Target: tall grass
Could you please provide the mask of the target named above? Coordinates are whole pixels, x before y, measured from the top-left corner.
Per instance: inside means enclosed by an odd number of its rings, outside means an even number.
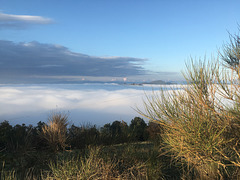
[[[68,118],[67,114],[59,113],[51,113],[53,114],[49,116],[48,120],[48,124],[43,127],[42,130],[41,135],[47,142],[50,148],[54,151],[64,150],[66,148],[67,144],[66,145],[67,137],[67,132]]]
[[[43,178],[48,180],[73,179],[80,179],[78,180],[85,179],[147,179],[146,170],[144,164],[137,164],[123,170],[124,171],[119,171],[118,166],[118,162],[110,159],[103,159],[100,155],[101,148],[90,148],[88,155],[83,157],[79,156],[76,157],[63,159],[56,162],[52,162],[49,164],[50,170],[46,172]]]
[[[16,175],[14,170],[8,171],[4,170],[5,162],[3,162],[1,173],[0,178],[2,180],[15,180],[16,179]]]

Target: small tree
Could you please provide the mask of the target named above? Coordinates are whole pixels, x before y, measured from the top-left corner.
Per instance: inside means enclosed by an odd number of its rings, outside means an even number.
[[[1,122],[0,125],[0,152],[4,150],[6,150],[7,146],[11,141],[12,130],[13,128],[9,123],[9,122],[5,120],[6,121]]]
[[[80,127],[78,127],[74,125],[71,126],[68,131],[68,140],[71,145],[71,148],[76,148],[81,149],[85,148],[90,145],[97,145],[99,141],[99,132],[95,125],[87,124],[88,125],[83,125]]]
[[[147,125],[143,119],[139,117],[134,117],[136,118],[132,119],[130,126],[131,140],[136,141],[144,141],[148,139],[148,133],[146,129],[147,127]]]
[[[102,127],[100,129],[100,135],[101,143],[105,145],[110,145],[112,143],[113,139],[111,133],[111,125],[112,124],[108,123],[106,124]]]
[[[161,144],[162,142],[162,137],[161,137],[163,133],[163,129],[160,124],[155,123],[151,121],[148,123],[147,130],[149,137],[148,139],[152,141],[157,144]]]
[[[113,141],[114,144],[123,143],[128,141],[128,126],[126,122],[122,121],[116,121],[112,122],[112,123],[110,127],[110,131],[111,137]]]

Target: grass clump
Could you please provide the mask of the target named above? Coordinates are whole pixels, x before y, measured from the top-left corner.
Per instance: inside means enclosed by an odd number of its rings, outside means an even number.
[[[7,171],[5,170],[4,169],[5,162],[4,164],[4,161],[2,166],[3,166],[2,168],[0,177],[2,177],[0,179],[3,180],[15,180],[16,179],[16,175],[14,170]]]
[[[65,149],[67,146],[66,142],[67,140],[67,133],[68,117],[66,114],[60,113],[54,113],[48,117],[48,124],[42,127],[42,130],[41,135],[47,142],[51,150],[56,151],[54,152],[61,150],[65,150]]]
[[[53,179],[91,179],[146,179],[146,167],[142,164],[137,164],[123,170],[124,171],[119,171],[118,166],[119,162],[115,160],[111,160],[110,158],[105,159],[100,154],[101,148],[97,147],[93,148],[90,148],[88,154],[82,157],[78,155],[70,158],[66,158],[59,160],[56,162],[50,162],[49,164],[50,170],[44,174],[44,179]]]

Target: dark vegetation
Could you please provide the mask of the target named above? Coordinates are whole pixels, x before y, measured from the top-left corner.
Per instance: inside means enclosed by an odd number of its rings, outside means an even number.
[[[54,179],[56,178],[63,179],[71,177],[74,179],[94,179],[97,177],[101,179],[110,179],[114,178],[129,179],[141,178],[146,179],[150,173],[157,177],[161,175],[158,164],[160,159],[158,150],[159,140],[161,139],[159,135],[162,130],[159,125],[151,122],[147,124],[142,118],[136,117],[131,121],[130,125],[123,121],[116,121],[106,124],[102,127],[98,128],[94,125],[83,125],[81,126],[69,125],[65,114],[57,113],[50,116],[48,124],[40,121],[35,128],[31,125],[27,126],[25,124],[12,126],[8,121],[3,121],[0,125],[0,145],[1,175],[1,179]],[[72,168],[75,173],[71,175],[67,174],[55,175],[63,172],[62,168]],[[73,163],[70,167],[62,167],[64,162]],[[89,172],[80,172],[85,165]],[[96,173],[98,174],[93,178],[89,177]],[[98,165],[104,169],[96,169]],[[166,168],[170,165],[166,162]],[[103,171],[108,171],[105,175]]]

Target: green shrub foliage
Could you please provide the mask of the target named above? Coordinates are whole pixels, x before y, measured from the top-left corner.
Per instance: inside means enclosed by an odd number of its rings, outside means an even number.
[[[192,60],[186,66],[186,70],[184,76],[188,85],[182,85],[180,90],[154,92],[152,96],[147,97],[147,101],[144,102],[145,106],[145,112],[138,111],[143,115],[155,123],[160,124],[163,129],[163,139],[166,151],[171,152],[173,159],[189,165],[195,169],[195,173],[203,179],[233,178],[232,175],[236,178],[240,176],[239,172],[240,162],[240,147],[239,143],[240,133],[240,105],[240,66],[239,62],[240,54],[240,37],[236,35],[231,38],[231,43],[224,46],[224,50],[222,56],[224,66],[217,60],[208,61],[206,60]]]

